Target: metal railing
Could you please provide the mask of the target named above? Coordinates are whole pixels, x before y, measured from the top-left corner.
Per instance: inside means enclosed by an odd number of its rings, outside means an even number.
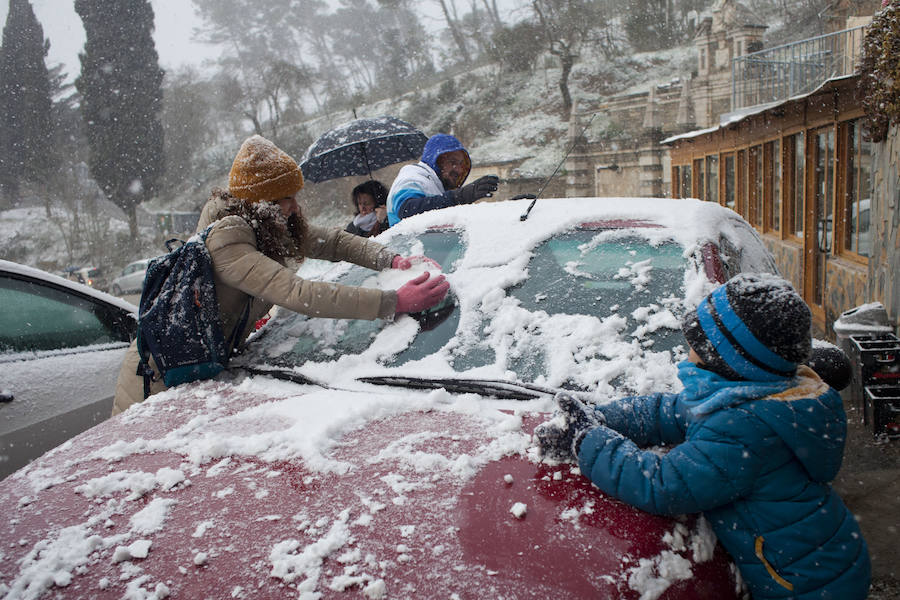
[[[763,50],[732,59],[732,110],[783,100],[812,91],[827,80],[854,73],[861,57],[865,26],[861,26]]]

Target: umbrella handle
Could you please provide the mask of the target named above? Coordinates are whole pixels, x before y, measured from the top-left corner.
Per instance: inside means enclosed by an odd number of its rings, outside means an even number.
[[[368,142],[362,142],[362,152],[369,178],[371,181],[373,178],[372,176],[370,164],[368,160],[367,150],[367,146]]]

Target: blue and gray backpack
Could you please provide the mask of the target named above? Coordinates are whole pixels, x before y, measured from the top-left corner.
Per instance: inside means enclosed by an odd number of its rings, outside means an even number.
[[[249,301],[227,345],[220,320],[211,258],[205,243],[212,224],[204,232],[194,235],[186,242],[175,239],[166,242],[168,253],[151,261],[146,272],[139,308],[137,347],[140,358],[137,374],[144,377],[144,397],[149,396],[150,384],[155,374],[148,361],[152,357],[167,387],[213,377],[226,368],[238,336],[245,326],[249,315]],[[172,249],[174,242],[182,242],[179,247]]]

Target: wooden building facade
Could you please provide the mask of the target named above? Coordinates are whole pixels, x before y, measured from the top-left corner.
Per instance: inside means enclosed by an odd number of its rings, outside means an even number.
[[[833,339],[832,323],[843,311],[868,302],[883,301],[896,327],[898,319],[896,298],[888,298],[871,284],[870,275],[896,261],[897,249],[873,257],[874,216],[888,207],[875,204],[885,196],[875,190],[875,152],[884,148],[865,140],[857,75],[828,81],[808,95],[750,110],[719,126],[669,138],[662,142],[670,147],[672,195],[676,197],[694,197],[731,207],[755,227],[774,256],[782,273],[802,294],[812,310],[816,335]]]

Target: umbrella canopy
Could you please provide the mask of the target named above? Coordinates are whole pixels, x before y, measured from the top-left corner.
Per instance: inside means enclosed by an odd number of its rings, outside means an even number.
[[[386,116],[371,118],[359,118],[341,125],[323,134],[307,150],[300,165],[304,178],[309,181],[318,182],[354,175],[371,175],[372,171],[400,162],[419,159],[427,137],[420,131],[408,123],[393,117]]]

